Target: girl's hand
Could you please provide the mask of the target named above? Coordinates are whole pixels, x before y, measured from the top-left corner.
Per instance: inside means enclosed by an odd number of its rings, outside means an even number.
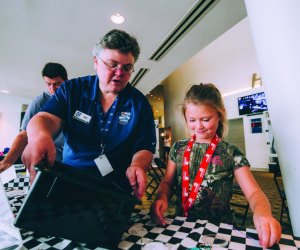
[[[258,233],[259,238],[259,242],[263,248],[268,248],[273,246],[274,244],[279,243],[281,236],[282,231],[280,223],[273,217],[269,215],[265,215],[257,214],[257,213],[253,215],[253,219],[255,227]]]
[[[250,207],[254,214],[253,217],[253,221],[256,229],[258,233],[259,242],[263,248],[267,248],[272,246],[280,241],[281,233],[281,225],[272,215],[271,207],[269,202],[266,196],[261,189],[257,183],[250,170],[248,166],[243,166],[245,167],[241,167],[234,172],[235,177],[249,203]]]
[[[157,224],[161,226],[165,226],[166,224],[165,219],[164,221],[163,215],[166,210],[168,206],[168,202],[167,202],[162,199],[157,199],[151,206],[150,211],[150,215],[152,220]]]

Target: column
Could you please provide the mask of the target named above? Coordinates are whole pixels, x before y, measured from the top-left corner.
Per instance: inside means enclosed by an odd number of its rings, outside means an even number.
[[[276,146],[289,208],[294,235],[300,237],[300,210],[299,206],[300,194],[300,24],[300,0],[245,0],[245,2],[257,55],[260,66],[262,78],[262,82],[265,88],[268,103],[270,119],[272,124]]]

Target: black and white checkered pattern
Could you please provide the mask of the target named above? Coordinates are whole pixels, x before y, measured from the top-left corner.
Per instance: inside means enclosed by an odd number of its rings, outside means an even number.
[[[163,227],[158,227],[151,221],[147,211],[143,210],[135,210],[131,218],[130,224],[127,231],[123,235],[121,242],[119,244],[119,249],[140,250],[142,245],[148,242],[162,242],[167,246],[169,250],[177,249],[181,250],[196,247],[199,243],[203,243],[201,236],[208,234],[213,234],[228,241],[228,245],[219,249],[243,250],[262,249],[259,245],[257,233],[254,229],[235,228],[231,225],[225,224],[215,225],[203,220],[191,221],[183,217],[170,218],[166,218],[167,226]],[[44,236],[36,233],[21,230],[23,241],[23,246],[27,249],[103,249],[94,246],[72,242],[68,240],[48,236]],[[283,234],[279,244],[272,249],[293,250],[300,249],[300,238]],[[15,214],[20,207],[24,196],[9,197],[10,203]],[[7,190],[12,187],[19,188],[28,186],[28,179],[24,178],[20,178],[7,186]],[[130,230],[134,228],[136,230]]]
[[[123,241],[120,243],[121,247],[131,245],[131,247],[121,249],[131,249],[129,250],[139,249],[144,242],[155,241],[164,242],[168,247],[168,249],[189,249],[201,245],[203,242],[201,237],[202,235],[213,234],[219,238],[225,239],[229,244],[225,247],[218,247],[218,249],[234,249],[238,250],[249,249],[262,249],[259,244],[257,232],[253,229],[240,228],[235,228],[231,225],[221,223],[217,225],[212,224],[204,220],[190,221],[183,217],[177,217],[174,219],[167,219],[167,227],[158,227],[151,222],[147,211],[137,211],[137,213],[133,214],[133,218],[135,218],[135,223],[141,224],[147,231],[147,233],[141,237],[127,234],[124,234]],[[278,245],[271,249],[295,250],[300,248],[300,238],[289,236],[291,235],[283,235]]]
[[[10,188],[23,190],[28,191],[29,187],[29,177],[20,177],[22,178],[17,178],[5,184],[4,185],[4,186],[8,191]]]

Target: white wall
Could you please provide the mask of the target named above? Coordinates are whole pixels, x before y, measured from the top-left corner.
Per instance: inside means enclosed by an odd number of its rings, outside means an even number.
[[[22,108],[22,104],[29,104],[31,100],[31,99],[17,97],[13,97],[6,94],[0,94],[0,151],[1,151],[6,147],[10,147],[14,139],[19,132],[20,130],[20,120]]]
[[[175,108],[183,101],[185,91],[193,84],[203,82],[205,83],[210,82],[215,83],[223,94],[222,86],[232,86],[232,91],[236,90],[236,86],[242,86],[241,89],[249,89],[238,94],[230,95],[224,98],[229,119],[239,118],[238,111],[237,98],[246,95],[263,91],[263,89],[250,89],[252,82],[252,74],[257,72],[260,76],[260,71],[253,43],[249,24],[247,17],[206,47],[169,76],[164,82],[165,104],[165,126],[172,126],[172,137],[175,141],[186,136],[183,118],[180,113],[180,109]],[[243,116],[244,126],[246,155],[252,167],[258,169],[267,169],[269,160],[268,155],[269,151],[266,143],[267,137],[266,133],[256,134],[251,134],[250,125],[250,119],[255,117],[249,117]]]
[[[299,13],[300,7],[300,0],[277,1],[267,0],[263,1],[259,0],[245,0],[246,5],[254,41],[261,69],[262,75],[266,81],[265,88],[269,98],[269,111],[276,143],[276,147],[284,184],[285,193],[287,198],[292,226],[294,235],[300,237],[300,211],[299,206],[300,194],[299,190],[300,186],[299,178],[300,174],[300,170],[298,161],[300,148],[299,142],[300,138],[299,130],[300,124],[299,108],[300,104],[300,100],[299,96],[300,90],[300,63],[299,59],[300,55],[300,31],[299,27],[300,17]]]

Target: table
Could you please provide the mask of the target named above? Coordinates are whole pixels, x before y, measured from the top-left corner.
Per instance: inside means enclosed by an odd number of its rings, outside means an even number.
[[[218,225],[212,224],[205,220],[199,220],[193,221],[180,216],[175,218],[167,217],[167,227],[162,227],[156,226],[150,219],[148,211],[142,210],[135,210],[132,214],[128,229],[124,233],[119,245],[119,249],[135,250],[140,249],[143,244],[153,241],[162,242],[167,246],[169,250],[177,249],[181,250],[195,247],[198,243],[202,241],[201,235],[210,234],[216,234],[216,236],[227,240],[229,244],[225,247],[212,249],[234,249],[238,250],[247,249],[263,249],[259,246],[258,239],[256,230],[242,227],[235,228],[231,225],[222,223]],[[86,244],[76,243],[69,240],[48,236],[50,237],[41,236],[37,233],[20,229],[24,244],[17,249],[102,249],[92,247]],[[22,203],[29,185],[29,180],[26,178],[18,178],[5,185],[7,192],[15,195],[9,195],[9,201],[14,213],[17,213]],[[279,244],[274,249],[289,250],[300,249],[300,238],[283,234]]]

